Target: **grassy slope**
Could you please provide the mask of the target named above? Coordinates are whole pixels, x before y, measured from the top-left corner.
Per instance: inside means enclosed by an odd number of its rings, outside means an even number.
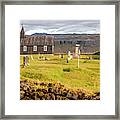
[[[70,61],[68,62],[70,63],[66,63],[66,56],[63,57],[65,58],[59,58],[59,56],[47,55],[43,55],[45,56],[50,60],[44,61],[42,61],[38,60],[38,55],[33,55],[34,59],[35,60],[31,60],[30,58],[30,65],[25,68],[20,67],[20,79],[25,80],[25,79],[32,80],[36,80],[48,82],[59,82],[65,85],[66,87],[74,89],[85,89],[89,91],[98,92],[99,92],[100,86],[100,65],[99,60],[85,60],[81,59],[80,62],[80,67],[78,70],[77,65],[77,59],[74,59]],[[63,71],[63,69],[70,69],[70,72]],[[81,58],[85,57],[89,57],[84,55],[85,56],[81,56]],[[22,55],[21,57],[21,65],[22,63]]]

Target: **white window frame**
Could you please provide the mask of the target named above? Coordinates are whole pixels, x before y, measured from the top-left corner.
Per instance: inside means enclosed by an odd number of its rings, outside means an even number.
[[[27,46],[23,46],[23,50],[24,52],[27,51]]]
[[[37,46],[33,46],[33,51],[37,51]]]
[[[47,51],[47,46],[44,46],[44,51]]]

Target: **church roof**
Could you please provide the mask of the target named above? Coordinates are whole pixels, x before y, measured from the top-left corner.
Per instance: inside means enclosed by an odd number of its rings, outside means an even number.
[[[21,41],[21,45],[53,45],[54,43],[54,36],[50,35],[28,35],[30,36],[25,36],[25,38],[22,38]]]

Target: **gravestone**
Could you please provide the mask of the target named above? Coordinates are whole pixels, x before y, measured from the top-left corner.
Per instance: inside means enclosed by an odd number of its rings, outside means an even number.
[[[23,65],[25,68],[28,64],[29,60],[28,56],[24,56],[23,59]]]
[[[61,58],[63,58],[63,54],[61,54]]]
[[[61,58],[61,54],[60,53],[59,58]]]
[[[63,58],[63,54],[61,54],[60,53],[59,58]]]
[[[67,56],[67,64],[69,62],[71,54],[70,51],[68,51]]]
[[[70,51],[68,51],[68,61],[72,59],[74,57],[72,56]]]
[[[72,52],[68,51],[68,57],[70,57],[71,53]]]

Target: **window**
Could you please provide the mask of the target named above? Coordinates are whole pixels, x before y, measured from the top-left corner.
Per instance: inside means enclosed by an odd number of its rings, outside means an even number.
[[[23,51],[27,51],[27,46],[23,46]]]
[[[33,51],[37,51],[37,46],[33,46]]]
[[[44,51],[47,51],[47,46],[44,46]]]
[[[62,41],[60,41],[60,44],[62,44]]]

